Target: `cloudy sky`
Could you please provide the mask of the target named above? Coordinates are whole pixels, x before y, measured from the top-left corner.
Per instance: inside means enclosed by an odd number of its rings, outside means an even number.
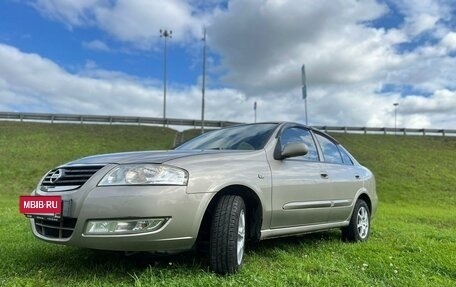
[[[394,102],[398,103],[398,126],[414,128],[456,128],[456,6],[453,0],[423,0],[417,1],[395,0],[227,0],[170,0],[162,1],[140,0],[1,0],[0,5],[0,111],[72,113],[163,117],[163,38],[159,37],[159,29],[171,29],[174,37],[168,41],[168,73],[167,116],[175,118],[199,119],[201,114],[202,26],[207,27],[207,68],[206,119],[253,122],[253,102],[258,101],[258,121],[278,121],[284,120],[304,122],[304,103],[301,93],[301,65],[306,64],[308,95],[309,119],[310,125],[394,126]]]

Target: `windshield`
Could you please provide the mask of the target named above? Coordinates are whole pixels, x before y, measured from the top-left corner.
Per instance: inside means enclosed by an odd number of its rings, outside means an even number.
[[[268,123],[262,124],[253,124],[231,127],[206,133],[187,142],[176,148],[176,149],[183,150],[193,149],[202,150],[258,150],[263,148],[278,124]]]

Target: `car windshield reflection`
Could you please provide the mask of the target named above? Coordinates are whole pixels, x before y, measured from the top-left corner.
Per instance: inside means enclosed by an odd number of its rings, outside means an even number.
[[[176,148],[178,150],[258,150],[263,148],[278,125],[275,123],[265,123],[263,124],[251,124],[231,127],[206,133],[187,142]]]

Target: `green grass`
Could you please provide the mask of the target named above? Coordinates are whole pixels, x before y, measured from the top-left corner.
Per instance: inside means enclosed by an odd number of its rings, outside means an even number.
[[[46,171],[66,162],[86,156],[95,154],[122,151],[168,149],[172,146],[176,132],[169,129],[164,130],[160,127],[87,125],[73,124],[49,124],[4,122],[0,122],[0,171],[1,193],[20,194],[26,193],[34,187]]]
[[[411,137],[374,135],[335,135],[358,159],[375,172],[380,203],[370,240],[362,244],[341,243],[339,231],[333,231],[303,236],[264,241],[247,252],[244,267],[239,274],[226,277],[218,276],[208,271],[207,257],[190,253],[169,257],[142,255],[126,257],[117,253],[101,252],[43,243],[32,236],[27,221],[18,211],[18,195],[29,193],[47,170],[67,161],[91,154],[118,151],[170,148],[176,132],[159,128],[131,126],[59,125],[0,122],[0,255],[0,286],[232,286],[456,286],[456,138]]]

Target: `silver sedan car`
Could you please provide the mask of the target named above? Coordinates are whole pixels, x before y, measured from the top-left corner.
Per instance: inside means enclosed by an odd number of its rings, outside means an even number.
[[[208,249],[212,271],[222,274],[235,273],[243,264],[245,242],[338,228],[342,230],[342,238],[347,241],[367,241],[370,231],[370,221],[377,208],[377,199],[374,176],[367,168],[360,165],[354,157],[332,137],[320,131],[295,123],[260,123],[235,126],[206,133],[189,141],[170,151],[143,151],[90,156],[59,166],[46,174],[33,192],[33,196],[60,196],[62,201],[62,212],[54,216],[33,214],[30,220],[33,234],[40,239],[49,242],[95,249],[126,251],[143,251],[165,253],[173,253],[204,246]]]

